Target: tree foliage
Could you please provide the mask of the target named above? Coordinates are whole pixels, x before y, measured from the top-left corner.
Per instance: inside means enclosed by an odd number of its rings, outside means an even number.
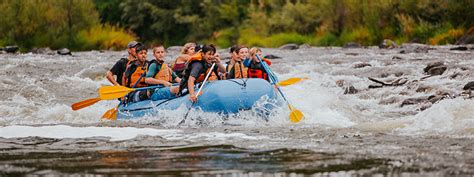
[[[17,44],[27,48],[42,46],[60,47],[67,46],[77,49],[102,48],[110,48],[119,43],[123,46],[129,39],[133,39],[128,30],[132,32],[142,41],[149,44],[156,43],[167,45],[181,45],[186,42],[213,42],[224,48],[236,43],[273,47],[279,44],[290,43],[309,43],[315,45],[342,45],[347,42],[357,42],[367,45],[375,45],[384,39],[391,39],[401,43],[410,41],[434,44],[452,43],[465,34],[474,29],[474,1],[470,0],[173,0],[30,0],[26,1],[2,0],[0,4],[2,18],[0,20],[0,45]],[[98,37],[90,38],[86,35],[119,36],[120,40]]]
[[[82,31],[86,31],[91,28],[98,28],[101,30],[111,29],[109,28],[103,28],[99,21],[99,17],[94,4],[91,0],[30,0],[26,1],[4,0],[0,2],[1,15],[0,22],[0,45],[11,45],[16,44],[23,48],[27,49],[35,47],[50,47],[55,48],[68,47],[74,49],[83,49],[83,46],[88,44],[88,40],[89,36],[83,36],[87,39],[81,39],[79,35]],[[127,34],[127,39],[133,39],[132,35]],[[117,44],[124,46],[123,42]],[[98,46],[93,46],[97,48],[102,44],[98,44]],[[118,31],[125,33],[124,31]]]

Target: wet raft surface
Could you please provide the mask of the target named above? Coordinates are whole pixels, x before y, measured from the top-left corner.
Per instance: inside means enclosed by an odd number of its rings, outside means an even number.
[[[465,88],[474,78],[473,46],[468,46],[466,51],[449,50],[456,46],[412,46],[396,49],[361,48],[355,49],[329,48],[309,48],[290,51],[266,48],[265,52],[282,57],[273,61],[272,69],[283,79],[294,77],[308,77],[308,80],[282,89],[295,107],[301,110],[306,116],[301,123],[295,125],[289,122],[287,109],[276,110],[267,122],[248,111],[226,118],[193,110],[185,125],[177,127],[187,110],[173,110],[160,117],[149,117],[132,121],[116,122],[103,122],[98,119],[106,110],[115,106],[117,101],[102,101],[94,105],[75,112],[70,109],[71,103],[97,96],[96,89],[108,83],[103,77],[105,72],[124,52],[85,52],[75,53],[71,56],[56,56],[31,54],[13,55],[0,55],[0,161],[0,175],[55,174],[143,175],[148,174],[181,175],[250,175],[279,174],[363,175],[381,174],[442,176],[474,174],[474,114],[472,94]],[[159,135],[145,132],[138,136],[125,137],[134,131],[125,128],[116,133],[103,129],[108,127],[122,127],[138,129],[170,130]],[[24,125],[32,129],[11,130],[13,125]],[[170,51],[169,63],[177,53]],[[46,127],[51,131],[32,131]],[[64,127],[54,127],[63,124],[69,125]],[[77,126],[86,128],[78,131]]]

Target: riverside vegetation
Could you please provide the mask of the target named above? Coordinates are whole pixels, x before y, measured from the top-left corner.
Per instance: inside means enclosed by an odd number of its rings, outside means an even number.
[[[74,50],[109,49],[116,50],[123,49],[129,40],[139,40],[149,44],[161,43],[168,46],[181,44],[190,41],[214,43],[221,47],[227,47],[236,43],[252,46],[275,47],[288,43],[307,44],[321,46],[339,46],[349,42],[355,42],[364,45],[377,45],[384,39],[390,39],[398,43],[416,42],[434,45],[452,44],[466,36],[470,36],[463,43],[472,43],[474,30],[474,1],[470,0],[339,0],[205,0],[196,1],[182,0],[171,1],[167,0],[145,0],[141,1],[125,0],[48,0],[41,1],[31,0],[25,1],[5,0],[0,2],[1,15],[0,22],[0,46],[17,45],[24,51],[36,47],[49,47],[54,48],[67,47]]]

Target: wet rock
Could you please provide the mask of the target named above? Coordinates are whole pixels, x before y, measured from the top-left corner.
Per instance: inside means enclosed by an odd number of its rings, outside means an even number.
[[[466,51],[469,49],[465,46],[460,46],[456,47],[450,48],[450,50],[457,50],[462,51]]]
[[[15,45],[13,46],[7,46],[3,48],[3,52],[4,51],[7,53],[14,53],[18,51],[19,47]]]
[[[421,103],[428,102],[428,99],[425,97],[421,97],[419,98],[410,98],[406,99],[402,102],[401,107],[408,105],[412,105]]]
[[[354,86],[350,85],[351,86],[346,86],[344,89],[344,94],[354,94],[358,93],[358,91]]]
[[[168,53],[169,52],[173,51],[174,52],[180,52],[182,50],[183,46],[171,46],[167,48]]]
[[[70,50],[66,48],[62,48],[62,49],[57,50],[57,54],[62,55],[72,55],[71,51]]]
[[[407,53],[428,53],[429,49],[430,49],[427,45],[415,43],[409,43],[405,44],[402,44],[400,53],[404,54]]]
[[[428,86],[420,86],[414,91],[419,92],[426,92],[424,93],[432,91],[434,89]]]
[[[377,84],[373,84],[368,86],[369,89],[378,88],[382,88],[383,86],[384,85]]]
[[[418,110],[423,111],[429,108],[434,104],[430,102],[423,102],[425,103],[421,103],[418,109]]]
[[[403,76],[405,74],[402,72],[397,72],[393,74],[397,77]]]
[[[338,87],[343,87],[345,82],[344,80],[338,80],[337,79],[336,84]]]
[[[389,76],[391,74],[387,73],[383,73],[379,76],[382,78],[385,78]]]
[[[429,101],[434,104],[435,103],[447,97],[444,96],[442,95],[432,95],[428,97],[428,101]]]
[[[312,47],[308,44],[303,44],[299,46],[299,49],[308,49]]]
[[[408,79],[406,78],[399,78],[395,80],[390,83],[391,86],[398,86],[403,85],[408,82]]]
[[[403,58],[398,56],[394,56],[393,55],[392,60],[402,60]]]
[[[361,68],[369,66],[373,66],[371,64],[365,63],[359,63],[357,64],[356,64],[352,67],[355,68]]]
[[[267,55],[263,58],[270,59],[281,59],[281,57],[274,55],[270,54],[268,55]]]
[[[385,105],[397,103],[399,100],[399,99],[395,97],[391,97],[391,98],[381,100],[379,103],[380,104]]]
[[[36,54],[42,54],[53,55],[56,53],[48,47],[44,48],[34,48],[30,51],[33,53]]]
[[[444,66],[440,66],[434,67],[429,69],[427,73],[432,76],[438,75],[442,75],[447,69],[447,67],[443,65]]]
[[[474,81],[472,81],[468,83],[463,87],[463,90],[474,90]]]
[[[432,69],[431,68],[444,65],[444,63],[440,61],[438,61],[429,63],[428,64],[424,69],[423,71],[426,73],[430,70],[428,69]]]
[[[472,98],[474,98],[474,92],[473,91],[469,89],[470,90],[466,90],[462,92],[461,92],[460,96],[462,96],[469,99]]]
[[[456,72],[449,76],[450,79],[454,79],[462,74],[458,72]]]
[[[359,48],[364,47],[360,44],[355,42],[349,42],[345,44],[344,43],[343,48]]]
[[[388,39],[385,39],[382,41],[383,42],[379,44],[379,48],[382,49],[389,49],[398,48],[398,45],[393,41]]]
[[[295,50],[299,48],[299,45],[295,44],[286,44],[284,45],[279,47],[279,49],[284,50]]]
[[[408,79],[406,78],[398,78],[394,80],[389,82],[381,81],[371,77],[368,77],[368,79],[372,81],[382,85],[383,86],[398,86],[403,85],[408,82]]]

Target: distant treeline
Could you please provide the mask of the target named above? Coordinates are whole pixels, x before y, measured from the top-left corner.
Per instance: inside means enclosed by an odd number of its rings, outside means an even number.
[[[413,42],[432,44],[451,44],[467,33],[474,31],[474,0],[468,0],[198,0],[53,0],[2,0],[0,6],[4,15],[0,19],[0,45],[17,44],[24,48],[39,47],[67,47],[78,50],[99,49],[121,49],[130,40],[134,38],[149,44],[181,45],[189,41],[214,43],[221,47],[227,47],[233,44],[245,44],[251,46],[276,47],[288,43],[306,43],[319,46],[342,45],[348,42],[356,42],[365,45],[377,45],[384,39],[391,39],[398,43]]]

